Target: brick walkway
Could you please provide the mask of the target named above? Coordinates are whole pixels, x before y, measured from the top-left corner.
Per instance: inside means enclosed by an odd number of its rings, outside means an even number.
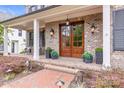
[[[55,84],[58,80],[63,80],[65,83],[66,84],[62,87],[67,87],[72,80],[73,80],[74,76],[75,75],[70,74],[57,71],[49,70],[47,70],[45,69],[27,76],[15,81],[1,87],[6,88],[55,88],[59,87]]]

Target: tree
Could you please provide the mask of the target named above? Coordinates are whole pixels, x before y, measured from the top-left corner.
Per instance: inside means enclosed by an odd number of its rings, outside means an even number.
[[[4,33],[4,29],[2,25],[0,25],[0,45],[3,44],[4,40],[4,36],[3,38]]]

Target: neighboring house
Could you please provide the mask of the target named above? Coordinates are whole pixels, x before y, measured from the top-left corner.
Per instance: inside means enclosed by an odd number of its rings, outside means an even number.
[[[21,52],[23,52],[26,47],[26,32],[25,31],[20,29],[21,30],[15,29],[10,29],[12,30],[8,31],[8,53],[12,54],[10,53],[19,54]],[[5,13],[4,12],[0,12],[0,21],[6,20],[11,18],[15,16],[14,15]],[[1,52],[4,51],[4,44],[1,44],[0,46],[0,50]]]
[[[4,46],[5,49],[4,54],[7,55],[8,53],[8,48],[6,47],[7,43],[7,31],[6,27],[8,26],[12,28],[16,28],[16,29],[20,28],[27,31],[28,33],[27,38],[27,46],[31,46],[33,48],[32,50],[31,48],[33,57],[35,60],[39,60],[40,53],[40,49],[43,51],[45,50],[40,48],[46,48],[50,47],[57,51],[58,52],[60,56],[67,57],[73,57],[80,58],[82,54],[85,51],[90,51],[94,56],[95,58],[95,49],[99,47],[103,47],[103,68],[114,67],[119,67],[124,69],[124,29],[123,31],[124,25],[124,9],[118,10],[118,6],[100,5],[55,5],[57,6],[52,5],[26,14],[15,18],[0,22],[4,25],[4,35],[5,39]],[[82,30],[76,30],[77,28]],[[35,34],[30,34],[33,33]]]
[[[27,31],[26,36],[26,41],[27,41],[26,45],[27,51],[28,53],[26,54],[33,54],[33,34],[35,34],[31,31]],[[45,30],[43,29],[39,29],[41,30],[39,36],[40,36],[39,41],[40,48],[39,51],[40,55],[44,54],[45,52]],[[38,10],[43,9],[51,5],[27,5],[25,6],[26,10],[26,14],[33,12]]]
[[[26,46],[26,31],[22,30],[15,29],[11,29],[11,32],[8,33],[8,42],[9,40],[8,45],[8,53],[13,54],[19,54],[23,52],[24,53]]]
[[[45,8],[49,6],[52,6],[50,5],[27,5],[25,6],[26,10],[26,13],[30,13],[34,11],[35,11]]]

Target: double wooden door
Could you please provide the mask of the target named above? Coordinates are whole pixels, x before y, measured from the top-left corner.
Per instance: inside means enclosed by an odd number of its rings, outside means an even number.
[[[84,22],[73,22],[75,23],[70,23],[70,25],[68,25],[68,26],[64,24],[62,25],[60,25],[60,54],[61,56],[70,57],[81,57],[81,56],[84,51]]]

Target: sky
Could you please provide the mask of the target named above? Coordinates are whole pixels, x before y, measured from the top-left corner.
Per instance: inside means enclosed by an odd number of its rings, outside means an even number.
[[[17,16],[21,15],[25,13],[25,6],[23,5],[0,5],[0,12],[6,13],[9,14],[16,16]]]

